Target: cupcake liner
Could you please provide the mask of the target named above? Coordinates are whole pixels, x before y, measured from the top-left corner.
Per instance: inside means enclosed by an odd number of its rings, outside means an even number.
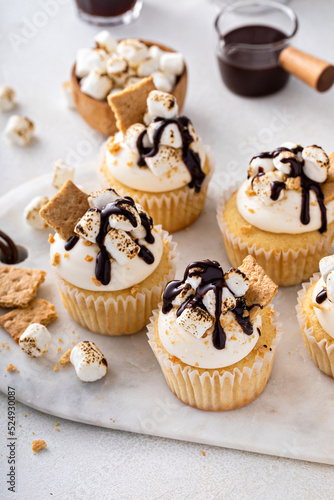
[[[226,202],[240,186],[240,182],[237,182],[224,192],[219,202],[217,209],[217,221],[223,237],[227,255],[232,266],[237,267],[241,265],[244,258],[248,255],[252,255],[276,284],[280,286],[290,286],[298,284],[308,279],[318,268],[319,261],[328,254],[331,246],[334,234],[334,227],[328,230],[322,237],[321,241],[298,250],[291,250],[285,251],[277,249],[265,250],[255,244],[248,246],[246,242],[235,236],[229,232],[223,218],[223,214]]]
[[[326,339],[323,339],[318,343],[313,334],[313,327],[306,328],[305,316],[302,309],[302,303],[308,290],[312,284],[317,282],[321,277],[321,273],[315,273],[308,283],[303,283],[302,288],[298,293],[298,296],[296,308],[298,321],[303,335],[303,340],[312,360],[315,364],[322,372],[331,377],[334,378],[334,344],[330,345]]]
[[[209,183],[214,171],[215,164],[213,154],[207,146],[206,151],[210,170],[203,182],[200,192],[196,193],[194,189],[187,186],[183,188],[167,192],[157,193],[147,193],[142,191],[138,191],[133,194],[133,198],[148,212],[153,219],[155,224],[161,224],[168,232],[172,233],[181,230],[195,222],[203,210],[206,198]],[[106,142],[102,147],[98,159],[98,167],[99,177],[102,187],[110,187],[110,184],[103,173],[100,170],[104,160],[105,148]],[[126,186],[125,189],[118,189],[119,194],[126,195]]]
[[[276,336],[272,343],[272,350],[265,353],[264,357],[257,356],[252,368],[244,367],[241,372],[239,368],[234,368],[233,373],[227,371],[221,376],[218,371],[214,371],[212,375],[208,372],[200,374],[197,368],[188,365],[184,368],[176,361],[169,359],[168,354],[158,347],[155,341],[154,330],[154,324],[160,309],[155,311],[148,326],[148,334],[149,343],[159,363],[171,391],[184,403],[202,410],[211,411],[221,411],[232,410],[243,406],[254,400],[264,389],[269,379],[279,343],[282,335],[281,325],[277,321],[278,315],[272,306],[271,309],[274,313],[272,323],[276,331]]]
[[[169,256],[168,258],[170,266],[168,273],[164,275],[159,285],[156,285],[149,289],[144,287],[135,295],[130,295],[125,299],[119,295],[117,299],[111,298],[106,298],[102,293],[97,299],[92,295],[87,295],[88,291],[84,294],[75,286],[67,283],[62,278],[58,277],[58,285],[60,294],[64,305],[73,319],[82,326],[92,331],[103,335],[114,336],[132,334],[137,332],[147,325],[153,310],[156,308],[160,300],[164,288],[168,282],[175,278],[176,266],[179,254],[176,250],[177,244],[173,242],[171,236],[158,225],[158,229],[164,243],[167,242],[169,250]]]

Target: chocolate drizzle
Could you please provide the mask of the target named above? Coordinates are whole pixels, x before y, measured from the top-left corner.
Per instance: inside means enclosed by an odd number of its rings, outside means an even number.
[[[162,313],[167,314],[173,307],[172,302],[182,291],[187,278],[196,277],[202,278],[197,288],[194,295],[192,295],[184,301],[178,309],[176,314],[178,318],[187,307],[198,307],[206,309],[203,303],[203,298],[209,290],[213,290],[215,297],[215,322],[213,332],[213,344],[216,349],[220,350],[225,348],[226,340],[226,335],[221,323],[220,319],[222,312],[222,304],[223,288],[228,287],[224,277],[224,272],[218,262],[207,260],[190,263],[186,269],[184,275],[183,280],[175,280],[168,283],[163,294],[163,302]],[[253,334],[253,327],[250,321],[248,312],[251,308],[247,307],[244,299],[238,298],[236,302],[236,307],[231,310],[243,331],[247,335]]]
[[[13,241],[7,234],[0,230],[0,242],[1,260],[6,264],[15,264],[18,262],[18,258],[19,256],[17,247]]]
[[[327,292],[326,288],[324,288],[318,293],[316,297],[316,301],[318,304],[322,304],[327,298]]]
[[[205,178],[205,174],[202,170],[200,157],[190,146],[194,140],[189,131],[189,125],[191,125],[191,121],[186,117],[182,116],[182,117],[170,119],[158,118],[154,119],[154,122],[161,121],[161,125],[156,128],[153,139],[153,148],[147,148],[143,146],[144,138],[147,133],[147,128],[139,135],[137,142],[137,146],[139,153],[138,165],[142,167],[146,166],[145,159],[154,156],[158,153],[159,149],[160,140],[164,130],[170,124],[174,124],[178,127],[182,140],[182,158],[191,176],[190,188],[194,188],[196,193],[200,192],[202,184]]]
[[[70,251],[77,243],[79,239],[79,236],[74,235],[68,239],[64,246],[65,250]]]

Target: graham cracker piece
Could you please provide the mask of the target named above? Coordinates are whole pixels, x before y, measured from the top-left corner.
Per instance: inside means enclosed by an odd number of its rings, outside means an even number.
[[[14,340],[17,344],[19,342],[19,338],[29,325],[33,323],[39,323],[45,326],[47,326],[58,318],[57,313],[56,314],[55,306],[46,300],[37,298],[32,301],[25,309],[20,309],[16,308],[0,317],[0,325]]]
[[[248,277],[250,286],[245,295],[246,303],[247,306],[256,305],[263,307],[267,306],[271,301],[277,292],[278,287],[265,272],[262,267],[258,265],[256,261],[252,256],[248,255],[243,261],[243,264],[238,268]]]
[[[32,450],[35,452],[37,452],[43,449],[47,446],[47,443],[43,440],[35,440],[33,441],[32,442]]]
[[[70,348],[63,354],[59,360],[60,365],[65,365],[70,363],[70,356],[72,349],[73,348]]]
[[[46,273],[45,271],[37,269],[28,269],[5,266],[0,266],[0,306],[5,308],[18,307],[22,308],[27,307],[30,302],[35,298],[38,288],[44,281]]]
[[[115,116],[117,128],[124,134],[131,125],[135,123],[142,123],[144,114],[145,114],[147,107],[147,98],[150,92],[157,89],[156,88],[153,83],[153,77],[148,77],[116,94],[108,96],[108,102]]]
[[[78,221],[89,208],[88,195],[82,191],[70,180],[68,180],[51,200],[40,209],[40,214],[45,221],[65,240],[67,240],[74,235],[74,229]]]
[[[327,179],[325,183],[321,186],[322,191],[324,195],[324,203],[327,204],[332,201],[334,200],[334,150],[333,152],[329,154],[329,160],[330,160]]]

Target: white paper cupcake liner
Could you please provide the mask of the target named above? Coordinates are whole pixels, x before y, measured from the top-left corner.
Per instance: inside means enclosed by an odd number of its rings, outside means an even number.
[[[202,410],[211,411],[221,411],[232,410],[243,406],[254,400],[264,389],[270,376],[279,343],[282,336],[281,324],[277,322],[278,316],[273,307],[269,307],[273,312],[272,323],[276,331],[276,336],[273,340],[270,351],[266,352],[263,357],[257,356],[252,368],[245,367],[241,370],[235,367],[232,373],[227,371],[221,376],[217,370],[211,374],[207,372],[200,374],[198,369],[188,365],[182,369],[179,363],[169,359],[168,354],[158,347],[155,341],[154,324],[160,309],[155,311],[148,326],[148,334],[149,343],[159,363],[171,391],[184,403]]]
[[[305,345],[314,363],[322,372],[331,377],[334,378],[334,344],[330,345],[325,338],[318,342],[313,335],[313,327],[306,328],[305,316],[302,309],[302,303],[308,290],[312,284],[317,282],[321,277],[321,273],[315,273],[308,283],[303,283],[302,288],[298,293],[298,296],[296,308],[298,321],[302,332]]]
[[[72,318],[82,326],[96,333],[112,336],[130,334],[136,333],[144,327],[148,323],[153,310],[156,308],[161,298],[163,290],[167,283],[175,278],[176,267],[179,254],[176,249],[177,245],[169,234],[159,226],[154,226],[158,229],[164,243],[168,245],[169,251],[168,261],[169,261],[169,271],[164,275],[159,284],[149,288],[141,288],[137,294],[128,296],[124,299],[120,294],[117,299],[111,298],[107,298],[108,292],[102,293],[97,298],[92,295],[87,295],[88,291],[84,293],[74,286],[65,282],[62,278],[58,277],[58,287],[64,304]]]
[[[308,279],[318,268],[319,261],[329,253],[334,234],[334,227],[328,230],[326,234],[322,235],[322,239],[314,244],[298,250],[291,250],[285,251],[277,249],[266,250],[255,244],[249,246],[246,241],[241,241],[241,237],[236,237],[228,230],[223,217],[225,206],[227,201],[242,184],[237,182],[226,190],[223,194],[218,204],[217,211],[217,221],[222,234],[228,258],[233,267],[237,267],[241,265],[244,258],[248,255],[252,255],[276,284],[280,286],[290,286],[298,284]]]

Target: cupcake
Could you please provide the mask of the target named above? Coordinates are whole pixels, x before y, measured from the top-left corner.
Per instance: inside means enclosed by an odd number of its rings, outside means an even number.
[[[248,172],[248,177],[237,190],[234,188],[224,195],[219,204],[217,217],[229,259],[233,266],[238,266],[247,254],[253,255],[271,278],[280,286],[296,285],[309,278],[318,268],[318,261],[328,253],[334,236],[334,169],[333,156],[331,162],[323,149],[313,145],[304,148],[298,144],[286,143],[272,152],[264,152],[252,158]]]
[[[175,232],[192,224],[199,216],[204,206],[209,180],[213,170],[212,162],[200,138],[196,133],[190,120],[184,116],[178,116],[178,105],[174,96],[160,91],[151,91],[147,98],[147,108],[143,118],[144,123],[135,123],[128,118],[126,127],[120,122],[121,131],[109,139],[100,169],[102,184],[115,187],[120,193],[128,193],[150,213],[154,220],[169,232]],[[114,109],[116,115],[118,110]]]
[[[303,284],[303,288],[298,294],[297,316],[302,332],[305,345],[313,361],[318,368],[327,375],[334,378],[334,255],[322,258],[319,264],[320,273],[316,273],[307,284]]]
[[[170,389],[182,402],[202,410],[219,411],[236,409],[253,401],[264,389],[269,379],[281,334],[276,321],[276,313],[268,305],[277,291],[277,287],[252,257],[248,255],[240,268],[231,270],[225,273],[218,262],[207,260],[195,262],[186,267],[183,280],[170,282],[164,290],[162,307],[154,314],[148,329],[149,342],[162,370]]]
[[[70,180],[58,192],[41,210],[41,214],[48,224],[56,230],[56,235],[50,236],[51,250],[51,263],[54,267],[58,280],[59,291],[64,305],[74,320],[82,326],[96,333],[112,336],[138,332],[148,323],[152,310],[158,305],[164,285],[174,276],[177,257],[175,247],[167,233],[159,227],[153,225],[153,220],[140,205],[136,204],[131,197],[120,197],[115,190],[110,189],[93,192],[89,196],[76,187]]]

